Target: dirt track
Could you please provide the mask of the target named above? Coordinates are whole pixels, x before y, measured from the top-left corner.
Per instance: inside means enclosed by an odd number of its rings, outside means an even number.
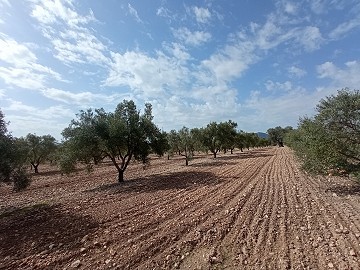
[[[301,172],[289,148],[263,148],[240,153],[222,155],[216,161],[209,156],[196,158],[185,168],[183,160],[176,158],[169,161],[164,158],[153,160],[149,168],[142,170],[141,165],[131,165],[125,175],[128,180],[122,185],[112,184],[116,174],[113,168],[105,164],[88,176],[81,172],[71,177],[66,177],[50,171],[34,178],[34,183],[28,190],[18,194],[10,193],[8,188],[0,187],[0,269],[180,269],[360,269],[360,188],[350,180],[337,177],[311,177]]]

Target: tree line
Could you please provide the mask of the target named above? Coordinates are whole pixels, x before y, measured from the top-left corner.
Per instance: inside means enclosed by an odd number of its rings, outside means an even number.
[[[268,139],[260,138],[256,133],[249,133],[237,130],[237,123],[230,120],[225,122],[211,122],[203,128],[191,128],[186,127],[168,132],[162,131],[154,124],[151,104],[146,103],[142,114],[136,107],[135,102],[125,100],[118,105],[114,112],[107,112],[103,109],[90,109],[80,112],[62,132],[63,140],[60,144],[50,135],[39,136],[32,134],[19,138],[14,138],[8,131],[4,116],[0,109],[0,182],[13,183],[15,190],[21,190],[31,182],[26,167],[30,164],[35,173],[39,173],[39,165],[46,161],[55,162],[59,165],[62,172],[67,173],[74,171],[78,163],[85,164],[89,171],[100,162],[106,158],[110,159],[118,174],[117,181],[124,182],[124,172],[132,160],[137,160],[146,165],[149,161],[149,155],[153,153],[160,156],[167,155],[168,159],[175,155],[182,156],[187,166],[196,153],[201,152],[211,153],[215,159],[219,152],[232,152],[236,148],[240,149],[273,145],[284,146],[284,144],[292,148],[297,156],[301,161],[305,170],[315,173],[351,173],[360,178],[360,90],[341,89],[337,94],[322,99],[316,108],[317,114],[313,117],[301,117],[297,129],[288,126],[284,128],[279,126],[267,130]]]
[[[133,101],[125,100],[116,106],[115,112],[107,112],[103,109],[90,109],[79,112],[69,125],[62,133],[63,140],[60,144],[50,135],[37,136],[36,134],[29,134],[25,137],[15,138],[7,131],[7,124],[1,111],[0,117],[1,121],[0,160],[0,182],[14,183],[14,189],[19,190],[26,187],[30,182],[30,176],[26,173],[28,164],[35,173],[39,173],[39,165],[47,161],[51,163],[56,161],[62,172],[67,173],[74,171],[78,163],[85,164],[89,171],[96,165],[106,158],[110,159],[118,174],[117,181],[124,182],[124,172],[132,160],[140,161],[144,164],[149,163],[149,154],[155,154],[160,156],[167,155],[168,159],[175,155],[183,156],[186,166],[197,152],[210,152],[215,159],[220,151],[232,153],[234,149],[238,147],[241,151],[245,148],[270,145],[269,140],[258,137],[256,133],[248,133],[236,130],[238,124],[230,120],[226,122],[211,122],[206,127],[190,129],[186,127],[168,132],[162,131],[154,124],[151,104],[146,103],[142,114],[137,108]]]

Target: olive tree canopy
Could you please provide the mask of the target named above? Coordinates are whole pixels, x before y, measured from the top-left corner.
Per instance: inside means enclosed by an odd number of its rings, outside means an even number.
[[[158,127],[153,123],[152,109],[151,104],[145,104],[144,114],[140,114],[133,101],[125,100],[119,104],[114,112],[106,112],[102,109],[82,111],[77,116],[78,119],[71,122],[70,126],[63,131],[63,135],[65,140],[64,145],[63,156],[69,159],[82,161],[88,164],[95,160],[100,160],[105,157],[109,158],[118,171],[118,182],[124,181],[124,173],[132,158],[144,162],[148,162],[148,155],[152,152],[161,155],[166,151],[166,134],[160,131]],[[62,164],[68,164],[66,161]]]

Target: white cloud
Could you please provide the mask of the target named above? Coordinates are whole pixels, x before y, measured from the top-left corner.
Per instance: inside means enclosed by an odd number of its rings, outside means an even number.
[[[173,43],[170,45],[166,43],[164,43],[163,46],[166,51],[171,55],[173,56],[181,62],[181,64],[185,64],[191,57],[184,46],[178,43]]]
[[[6,84],[20,87],[26,89],[30,89],[34,90],[43,88],[46,77],[44,74],[34,73],[31,69],[19,68],[8,68],[0,67],[0,77],[4,80]]]
[[[360,77],[357,75],[360,74],[360,61],[351,61],[345,63],[345,68],[341,69],[331,62],[326,62],[318,66],[317,67],[317,71],[320,78],[324,79],[328,79],[331,81],[330,86],[331,87],[338,89],[347,87],[351,88],[358,89],[360,82]]]
[[[119,99],[120,95],[114,95],[97,94],[86,91],[86,92],[75,93],[58,89],[53,88],[50,88],[42,90],[43,95],[48,98],[59,101],[69,104],[88,105],[95,102],[102,102],[111,103],[115,100]]]
[[[34,63],[37,59],[34,53],[29,50],[25,45],[21,44],[7,36],[3,34],[0,34],[0,60],[1,60],[8,63],[13,65],[19,67],[29,66],[29,63]]]
[[[291,14],[291,15],[295,15],[297,12],[298,7],[295,3],[289,2],[285,2],[284,6],[285,12]]]
[[[188,70],[179,62],[177,58],[172,58],[159,51],[156,57],[150,57],[143,53],[139,52],[130,51],[123,54],[117,53],[112,53],[113,62],[110,70],[109,75],[104,84],[108,86],[128,86],[133,90],[142,92],[147,97],[152,97],[164,93],[164,89],[173,88],[177,88],[183,83],[187,81]]]
[[[136,9],[132,7],[130,3],[128,3],[128,6],[129,12],[135,19],[138,23],[143,23],[139,16],[138,15],[138,14]]]
[[[49,24],[59,23],[61,22],[73,27],[77,27],[82,24],[86,24],[92,21],[96,21],[93,12],[90,10],[89,14],[85,16],[82,16],[75,12],[73,8],[73,0],[32,0],[33,4],[34,2],[32,13],[31,11],[31,16],[37,19],[41,23],[46,25]]]
[[[206,23],[211,19],[211,15],[210,11],[206,8],[205,8],[194,6],[192,9],[195,15],[196,19],[197,22],[202,23]]]
[[[0,67],[0,77],[4,80],[6,84],[13,85],[28,89],[38,89],[42,88],[47,80],[54,79],[59,81],[63,81],[61,75],[50,68],[37,63],[38,60],[36,56],[25,44],[21,44],[6,35],[0,34],[0,60],[3,61],[9,65],[8,67]]]
[[[197,31],[191,32],[188,28],[184,27],[177,29],[173,29],[173,33],[176,38],[182,41],[186,44],[194,46],[198,46],[210,40],[212,35],[208,32],[201,31]]]
[[[228,45],[217,53],[212,55],[209,59],[202,61],[202,67],[200,68],[205,68],[211,72],[210,75],[214,77],[216,84],[220,84],[223,82],[227,82],[240,77],[243,73],[243,72],[249,68],[249,66],[257,61],[257,57],[255,53],[255,47],[253,43],[249,41],[240,41],[232,45]],[[205,73],[205,77],[209,76]]]
[[[159,7],[157,10],[156,15],[159,16],[167,18],[172,18],[172,16],[170,10],[164,7]]]
[[[318,27],[309,26],[304,28],[299,31],[297,36],[296,37],[296,41],[303,45],[305,50],[308,51],[312,51],[318,49],[324,40]]]
[[[93,30],[85,27],[92,22],[97,22],[97,21],[91,9],[88,14],[89,15],[83,16],[77,13],[72,0],[36,0],[32,12],[32,17],[39,21],[43,35],[50,40],[56,52],[55,57],[65,64],[69,65],[73,63],[89,64],[96,64],[102,66],[107,66],[109,60],[105,55],[107,52],[107,46],[102,43],[95,35]],[[58,29],[64,29],[61,31]]]
[[[288,71],[291,77],[301,78],[302,77],[306,75],[307,73],[306,71],[300,68],[295,66],[292,66],[288,68]]]
[[[289,81],[287,81],[283,83],[277,82],[273,82],[272,80],[268,80],[267,82],[266,80],[265,86],[268,91],[272,91],[274,92],[283,91],[288,92],[292,90],[293,88],[293,86],[291,82]]]
[[[357,17],[349,21],[342,23],[335,28],[335,29],[330,32],[329,37],[333,39],[338,39],[342,37],[347,33],[356,28],[360,27],[360,16]]]
[[[65,63],[92,63],[105,66],[108,64],[109,59],[103,55],[106,50],[106,46],[93,35],[89,32],[84,29],[80,32],[72,30],[67,30],[60,33],[60,38],[56,38],[51,41],[55,49],[58,53],[54,56]]]

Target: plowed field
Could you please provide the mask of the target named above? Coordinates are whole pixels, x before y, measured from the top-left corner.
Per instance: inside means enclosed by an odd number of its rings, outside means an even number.
[[[360,187],[351,179],[332,176],[312,177],[302,172],[290,149],[273,147],[219,155],[217,159],[202,155],[194,158],[187,167],[181,158],[153,158],[150,165],[145,169],[139,164],[131,164],[125,174],[126,182],[115,185],[116,173],[112,164],[104,163],[89,175],[83,169],[71,176],[61,176],[53,167],[48,167],[39,175],[33,177],[33,184],[24,192],[12,193],[8,187],[0,186],[0,269],[225,269],[360,269]]]

